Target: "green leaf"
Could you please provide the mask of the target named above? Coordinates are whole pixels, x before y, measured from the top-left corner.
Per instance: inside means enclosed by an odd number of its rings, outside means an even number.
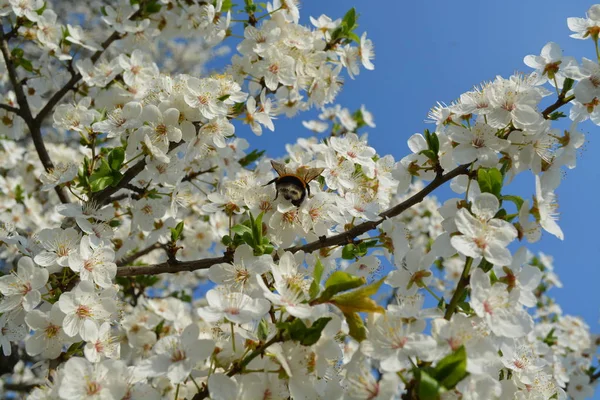
[[[351,291],[332,297],[331,302],[339,308],[343,313],[358,312],[384,312],[384,308],[375,301],[369,297],[377,292],[385,279],[385,278]]]
[[[478,182],[482,193],[491,193],[499,197],[501,196],[501,191],[503,183],[503,178],[502,174],[499,170],[495,168],[488,169],[482,168],[478,168]]]
[[[524,202],[524,201],[520,196],[510,195],[504,195],[499,198],[502,200],[510,201],[510,202],[514,203],[517,208],[517,210],[520,210]]]
[[[114,171],[118,171],[122,165],[124,161],[125,157],[125,151],[122,147],[118,147],[116,148],[115,148],[109,153],[108,158],[108,164],[110,168]]]
[[[461,347],[445,357],[434,367],[432,375],[447,389],[452,389],[463,379],[467,376],[467,354],[464,346]]]
[[[90,176],[90,187],[93,193],[101,191],[110,185],[113,181],[113,177],[111,176],[104,176],[98,177],[95,179],[93,179],[93,174],[91,178]]]
[[[362,319],[358,313],[344,313],[345,318],[349,328],[349,335],[353,338],[359,342],[364,341],[367,337],[367,333]]]
[[[267,340],[268,336],[268,326],[267,322],[263,317],[260,322],[258,326],[257,333],[259,340],[263,341],[263,342]]]
[[[29,72],[33,72],[34,70],[32,63],[28,60],[23,58],[21,59],[20,60],[19,65],[24,69]]]
[[[437,400],[440,398],[440,394],[443,393],[443,389],[438,381],[424,371],[419,371],[418,388],[418,399],[423,400]]]
[[[421,154],[425,156],[431,160],[434,161],[438,160],[437,159],[437,153],[429,149],[427,149],[419,152],[419,154]]]
[[[361,286],[366,282],[365,278],[361,277],[354,276],[345,272],[341,271],[335,271],[327,280],[325,283],[325,289],[318,300],[323,301],[327,301],[336,294],[340,292],[350,290]]]
[[[324,269],[323,265],[318,256],[313,273],[313,280],[309,289],[309,294],[311,300],[317,297],[319,293],[320,289],[320,283]]]
[[[224,235],[226,236],[223,236],[222,241],[221,239],[222,244],[228,247],[229,245],[233,243],[233,239],[228,235]]]
[[[330,317],[322,317],[313,322],[312,327],[307,327],[301,319],[296,319],[292,322],[278,323],[276,326],[280,329],[287,331],[291,339],[305,346],[310,346],[316,343],[319,339],[323,330],[327,324],[332,318]]]
[[[11,52],[11,56],[12,54],[13,58],[19,59],[23,57],[24,54],[24,50],[20,48],[16,47]]]
[[[238,161],[239,163],[242,167],[246,167],[260,158],[265,152],[265,150],[257,151],[258,150],[254,150]]]
[[[177,242],[177,239],[178,241],[180,237],[184,227],[184,221],[180,221],[176,226],[175,228],[170,228],[171,234],[171,241],[173,242]]]
[[[356,26],[357,17],[355,8],[353,7],[345,14],[342,20],[342,26],[344,26],[344,33],[348,34],[354,30]]]
[[[324,271],[324,266],[320,260],[321,259],[317,257],[316,260],[316,262],[313,274],[313,278],[315,281],[320,282]]]
[[[221,11],[223,13],[231,10],[234,5],[235,4],[231,1],[233,0],[224,0],[222,4]]]
[[[558,119],[566,117],[566,116],[567,115],[560,111],[556,111],[552,113],[548,116],[549,121],[550,120],[558,120]]]
[[[435,132],[431,134],[431,138],[430,143],[431,141],[431,147],[430,149],[437,155],[439,152],[439,148],[440,144],[439,143],[439,139],[436,133]]]
[[[251,231],[249,232],[244,232],[242,236],[243,241],[250,246],[254,248],[255,245],[253,236],[251,232]]]
[[[155,0],[146,3],[144,10],[146,14],[151,14],[158,13],[161,9],[162,5],[159,1]]]
[[[262,220],[263,215],[262,211],[256,219],[255,220],[251,212],[250,217],[252,232],[254,240],[255,246],[259,246],[262,242]]]
[[[118,171],[112,171],[111,175],[110,176],[112,177],[112,181],[111,186],[116,187],[118,184],[121,180],[123,176],[123,174]]]
[[[490,192],[498,197],[502,196],[501,195],[501,192],[503,184],[503,177],[501,173],[498,169],[494,168],[488,170],[489,175],[492,188],[492,192]]]
[[[563,84],[563,87],[561,93],[564,96],[573,86],[575,81],[574,80],[570,78],[566,78]]]
[[[342,250],[342,258],[344,259],[351,260],[355,258],[355,245],[351,244],[348,244],[344,246]]]
[[[245,233],[249,233],[252,234],[252,229],[249,227],[245,225],[239,224],[235,224],[231,229],[232,232],[237,234],[242,235]]]
[[[384,282],[385,278],[379,280],[367,285],[363,286],[356,290],[336,296],[336,298],[341,299],[347,299],[359,297],[367,297],[377,293],[380,287]]]
[[[90,177],[90,180],[94,180],[95,178],[100,177],[108,176],[112,174],[112,170],[106,160],[102,159],[100,164],[98,168],[94,171]]]
[[[349,32],[345,35],[347,35],[347,37],[358,44],[360,43],[360,39],[358,35],[353,32]]]
[[[47,6],[47,2],[44,2],[42,6],[42,7],[37,10],[35,10],[38,15],[42,15],[45,10],[46,10]]]

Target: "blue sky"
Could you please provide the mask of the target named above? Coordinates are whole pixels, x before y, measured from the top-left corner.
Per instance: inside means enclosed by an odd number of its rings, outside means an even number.
[[[522,62],[524,55],[537,54],[548,41],[556,41],[569,56],[594,58],[593,42],[570,39],[566,21],[567,17],[584,15],[592,2],[577,0],[506,0],[502,2],[474,0],[444,1],[351,1],[335,0],[322,1],[306,0],[301,3],[301,23],[309,24],[308,16],[317,17],[323,13],[333,18],[341,17],[353,5],[360,15],[358,34],[365,30],[376,46],[375,71],[362,70],[355,80],[348,79],[337,103],[354,111],[363,104],[374,114],[377,127],[368,130],[370,143],[381,155],[391,154],[398,160],[408,153],[406,142],[410,135],[432,125],[424,123],[429,109],[438,101],[449,103],[476,84],[499,75],[507,77],[516,71],[531,71]],[[565,287],[551,292],[566,313],[582,315],[594,331],[599,332],[600,303],[596,292],[600,279],[600,216],[598,212],[599,178],[600,172],[594,160],[600,159],[600,136],[600,128],[588,122],[580,126],[588,141],[578,159],[578,167],[567,172],[557,192],[561,215],[560,224],[565,234],[565,240],[561,241],[546,233],[541,241],[528,247],[534,252],[542,251],[555,257],[555,269]],[[269,155],[275,157],[283,155],[286,143],[293,143],[296,137],[310,134],[301,124],[302,119],[313,119],[314,112],[289,120],[282,116],[276,123],[276,132],[265,132],[261,138],[251,137],[251,148],[266,149]],[[522,177],[506,188],[505,192],[530,198],[535,190],[533,175],[525,172]],[[435,192],[442,201],[453,195],[448,188]]]

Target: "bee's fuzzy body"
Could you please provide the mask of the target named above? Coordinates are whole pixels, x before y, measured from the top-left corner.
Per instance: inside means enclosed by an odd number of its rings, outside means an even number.
[[[278,174],[278,177],[267,183],[267,185],[275,183],[277,193],[275,199],[280,195],[297,207],[299,207],[307,196],[307,192],[310,197],[310,189],[308,183],[317,177],[325,169],[321,168],[299,168],[296,173],[290,172],[283,164],[273,161],[271,163]]]

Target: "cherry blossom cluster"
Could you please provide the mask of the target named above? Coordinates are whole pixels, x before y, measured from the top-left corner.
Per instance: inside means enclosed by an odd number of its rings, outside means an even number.
[[[353,80],[362,69],[373,70],[373,43],[359,32],[354,8],[335,20],[323,15],[302,26],[297,0],[274,0],[268,4],[155,0],[77,3],[34,0],[0,0],[2,67],[0,117],[0,251],[4,274],[0,278],[0,344],[6,360],[18,356],[0,390],[28,399],[394,399],[398,397],[432,399],[580,399],[592,397],[598,377],[597,338],[582,319],[564,314],[547,292],[561,285],[548,255],[534,255],[522,244],[540,241],[543,230],[561,239],[555,192],[564,167],[572,169],[585,138],[577,124],[588,119],[600,125],[600,59],[565,57],[553,42],[523,60],[534,71],[482,83],[449,105],[439,104],[430,111],[431,128],[408,138],[409,155],[397,160],[370,147],[367,130],[376,128],[373,115],[363,106],[353,111],[334,103],[347,74]],[[277,117],[293,117],[314,107],[320,111],[315,119],[302,122],[311,135],[286,146],[286,155],[279,160],[296,179],[309,168],[323,171],[300,188],[310,194],[298,206],[285,199],[271,182],[279,177],[263,151],[252,149],[244,128],[256,135],[275,130]],[[584,18],[568,19],[575,39],[591,39],[599,55],[600,5],[594,5]],[[511,191],[510,182],[521,172],[534,175],[530,201]],[[205,62],[234,52],[219,73],[206,73]],[[430,193],[448,181],[457,196],[441,202]]]

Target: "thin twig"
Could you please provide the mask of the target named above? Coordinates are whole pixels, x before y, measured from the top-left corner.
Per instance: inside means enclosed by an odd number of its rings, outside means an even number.
[[[473,258],[467,256],[464,268],[456,288],[450,301],[446,309],[444,317],[446,320],[450,320],[458,305],[458,303],[462,297],[469,283],[470,279],[470,270],[473,262]]]
[[[398,215],[414,205],[419,203],[429,194],[438,187],[457,176],[468,173],[469,164],[465,164],[460,166],[445,174],[439,174],[423,189],[408,199],[387,210],[379,215],[383,218],[376,221],[368,221],[358,225],[345,232],[329,237],[317,240],[313,242],[303,245],[286,248],[285,250],[294,253],[301,251],[307,253],[311,253],[322,248],[327,247],[341,245],[351,243],[353,239],[377,227],[387,219]]]
[[[11,84],[12,84],[20,111],[19,115],[23,118],[29,129],[39,158],[46,171],[48,172],[54,169],[54,165],[45,146],[41,131],[41,125],[37,123],[34,119],[21,83],[18,79],[18,75],[8,46],[8,42],[5,36],[4,31],[2,26],[0,26],[0,47],[6,66]],[[62,203],[70,203],[69,198],[65,191],[60,187],[56,185],[55,190],[59,198]]]
[[[21,116],[21,112],[20,109],[9,105],[8,104],[0,103],[0,109],[3,109]]]
[[[576,97],[573,95],[566,97],[559,97],[556,102],[549,106],[543,111],[542,112],[543,118],[548,119],[550,114],[555,111],[559,108],[573,100]]]
[[[208,173],[214,172],[217,167],[211,167],[211,168],[204,170],[199,171],[191,173],[185,176],[182,180],[182,182],[189,181],[190,181],[196,178],[201,175]]]
[[[281,334],[277,334],[268,341],[258,347],[251,353],[247,356],[239,363],[234,363],[231,369],[227,372],[227,376],[231,377],[243,371],[243,370],[252,360],[261,355],[272,345],[279,342],[283,341],[283,338]],[[194,395],[193,400],[201,400],[207,398],[209,394],[208,386],[203,386],[203,389]]]
[[[126,171],[121,179],[117,185],[113,187],[109,186],[103,190],[93,195],[91,201],[93,201],[100,206],[110,203],[112,195],[125,187],[140,173],[144,170],[146,163],[145,158],[136,163]],[[181,141],[177,143],[171,143],[169,148],[169,152],[175,149],[185,142]]]
[[[375,228],[388,218],[396,216],[414,205],[419,203],[430,193],[441,185],[457,176],[468,173],[469,163],[458,167],[446,174],[440,174],[424,188],[410,198],[380,214],[382,219],[375,221],[368,221],[358,225],[347,231],[327,238],[320,239],[302,246],[291,247],[284,250],[294,253],[301,251],[308,253],[327,247],[351,243],[354,238]],[[202,269],[206,269],[215,264],[231,262],[233,257],[227,252],[223,257],[203,259],[199,260],[182,262],[168,262],[159,264],[144,266],[121,267],[117,271],[117,276],[150,275],[165,273],[173,273],[181,271],[192,271]]]
[[[36,123],[41,123],[44,119],[69,91],[73,89],[76,84],[81,80],[82,76],[80,73],[77,73],[72,76],[70,80],[50,98],[46,104],[35,118]],[[115,41],[125,36],[115,31],[102,43],[102,48],[94,53],[91,58],[92,64],[94,64],[101,56],[108,47]],[[139,15],[139,9],[132,17],[132,19],[138,15]]]
[[[116,264],[120,267],[130,264],[139,258],[157,249],[165,248],[163,247],[165,246],[159,243],[155,243],[129,256],[119,259]]]
[[[4,383],[3,386],[4,391],[26,392],[29,392],[36,387],[37,387],[43,384],[40,383],[36,384],[32,383]]]

